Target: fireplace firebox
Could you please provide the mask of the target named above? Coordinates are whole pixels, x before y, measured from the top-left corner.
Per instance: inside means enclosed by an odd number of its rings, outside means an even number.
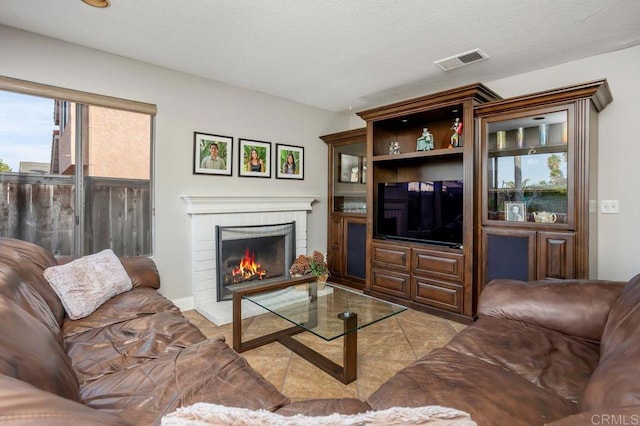
[[[295,258],[295,222],[280,224],[258,225],[244,226],[216,226],[216,244],[217,298],[218,302],[232,299],[232,289],[286,279],[290,278],[289,269]]]

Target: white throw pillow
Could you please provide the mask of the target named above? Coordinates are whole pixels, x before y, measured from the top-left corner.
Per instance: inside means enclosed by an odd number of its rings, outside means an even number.
[[[98,253],[80,258],[66,264],[47,268],[43,274],[58,295],[69,317],[74,320],[86,317],[92,313],[105,302],[114,296],[132,288],[132,283],[121,262],[111,249],[107,249]]]

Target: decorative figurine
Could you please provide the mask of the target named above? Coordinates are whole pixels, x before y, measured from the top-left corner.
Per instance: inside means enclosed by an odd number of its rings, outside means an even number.
[[[391,155],[400,154],[400,145],[398,141],[392,141],[389,146],[389,154]]]
[[[428,132],[428,128],[424,127],[422,134],[417,140],[417,151],[429,151],[434,149],[434,139],[432,134]]]
[[[455,120],[450,129],[454,131],[450,139],[450,143],[449,148],[457,147],[461,146],[461,142],[463,125],[459,118],[455,118]]]

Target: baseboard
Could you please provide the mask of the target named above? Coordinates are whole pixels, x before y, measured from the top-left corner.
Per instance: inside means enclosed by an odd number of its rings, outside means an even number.
[[[194,301],[193,297],[183,297],[185,298],[180,298],[171,300],[175,305],[179,307],[182,312],[192,310],[194,309]]]

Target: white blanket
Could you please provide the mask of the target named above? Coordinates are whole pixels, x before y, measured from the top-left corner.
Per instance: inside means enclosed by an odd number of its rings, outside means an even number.
[[[389,409],[350,415],[333,414],[326,416],[305,416],[300,414],[293,416],[284,416],[264,410],[252,410],[241,408],[228,407],[209,403],[197,403],[187,407],[180,408],[174,412],[163,417],[162,426],[203,426],[218,425],[251,426],[261,425],[272,426],[292,426],[325,425],[330,426],[381,425],[387,426],[402,425],[418,425],[441,426],[449,425],[462,426],[477,426],[468,413],[450,408],[438,406],[429,406],[412,408],[406,407],[394,407]]]

